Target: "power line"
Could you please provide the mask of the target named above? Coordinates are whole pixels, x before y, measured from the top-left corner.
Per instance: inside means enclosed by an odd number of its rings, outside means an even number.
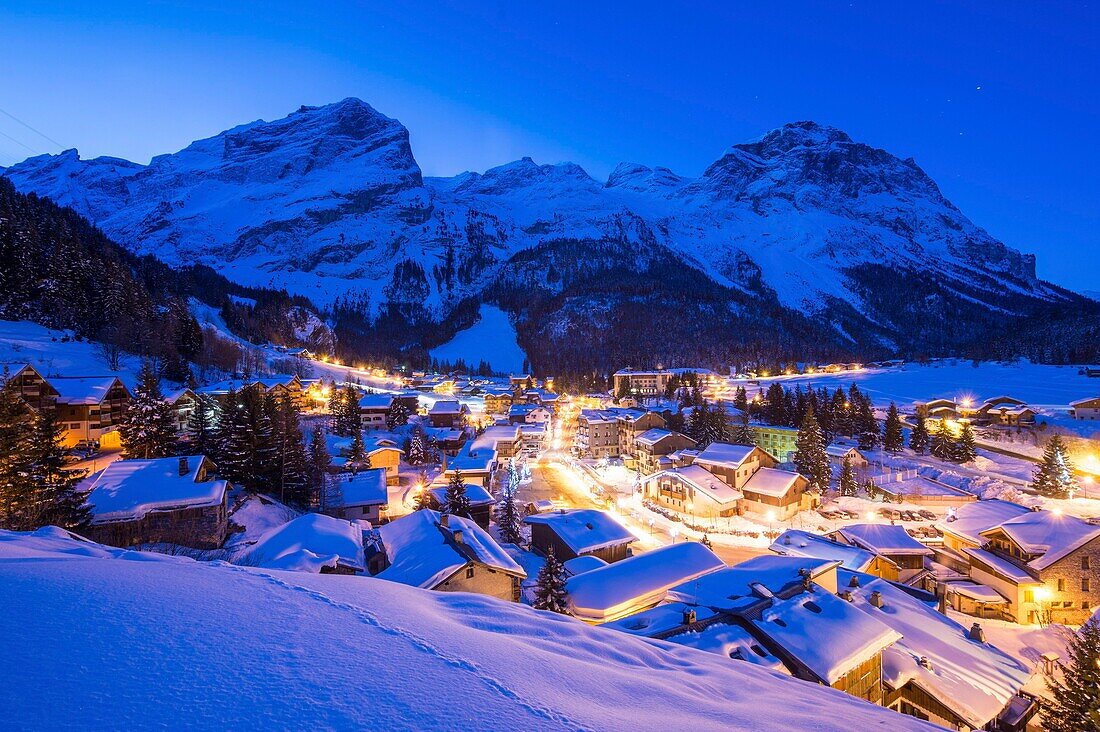
[[[2,113],[16,122],[30,130],[57,146],[58,148],[65,149],[65,146],[28,124],[13,115],[0,107],[0,113]]]
[[[0,136],[1,136],[22,147],[37,155],[37,154],[41,154],[41,151],[33,148],[21,142],[15,138],[8,135],[6,133],[0,132]]]

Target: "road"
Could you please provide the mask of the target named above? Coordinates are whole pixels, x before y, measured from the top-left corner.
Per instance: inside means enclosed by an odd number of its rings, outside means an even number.
[[[573,474],[558,461],[553,454],[547,454],[532,466],[532,481],[520,485],[517,495],[522,502],[547,499],[555,501],[559,505],[571,508],[583,508],[606,509],[604,505],[596,502],[578,482]],[[650,549],[682,540],[669,534],[663,526],[646,527],[633,520],[628,520],[629,527],[642,540],[635,545],[635,551]],[[766,549],[740,546],[726,546],[715,543],[712,550],[728,565],[736,564],[752,557],[770,553]]]

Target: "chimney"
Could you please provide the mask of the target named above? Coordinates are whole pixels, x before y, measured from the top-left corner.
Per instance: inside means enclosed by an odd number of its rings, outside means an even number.
[[[683,611],[683,621],[684,625],[693,625],[696,621],[696,610],[693,608],[688,608]]]
[[[791,539],[789,533],[788,533],[784,535],[784,545],[788,545],[788,547],[791,543]]]
[[[853,574],[849,582],[849,587],[856,588],[860,587],[860,583],[857,575]]]
[[[968,639],[980,643],[985,643],[985,638],[984,631],[978,622],[974,622],[967,634]]]
[[[854,597],[850,590],[845,589],[841,592],[839,596],[843,599],[848,602],[854,602]]]
[[[884,605],[882,596],[880,591],[876,590],[872,592],[870,599],[870,604],[875,607],[881,609]]]
[[[458,544],[464,544],[463,534],[462,530],[457,529],[452,532],[453,541]]]
[[[190,471],[189,468],[188,457],[180,457],[179,462],[178,471],[180,476],[184,476],[188,475]]]
[[[927,656],[921,656],[919,660],[919,664],[923,667],[929,670],[933,669],[932,663]]]
[[[443,513],[440,518],[440,526],[445,528],[449,527],[449,514]]]

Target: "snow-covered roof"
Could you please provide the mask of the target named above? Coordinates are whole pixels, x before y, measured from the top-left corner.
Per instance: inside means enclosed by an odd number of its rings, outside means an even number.
[[[115,385],[121,383],[117,377],[50,377],[48,380],[58,393],[57,403],[73,405],[93,405],[100,404]]]
[[[573,576],[609,565],[608,562],[594,555],[581,555],[568,560],[563,563],[565,570]]]
[[[347,473],[331,476],[326,485],[326,505],[332,507],[346,507],[382,505],[388,502],[388,493],[385,468],[373,468],[355,473]]]
[[[780,646],[821,680],[831,685],[852,669],[887,648],[902,637],[899,633],[875,618],[825,590],[802,592],[788,599],[772,598],[770,607],[763,610],[759,618],[751,621],[754,628]]]
[[[947,706],[974,728],[981,728],[998,716],[1007,704],[1020,690],[1031,675],[1031,671],[994,646],[967,639],[967,629],[887,581],[876,579],[851,589],[855,606],[900,633],[902,638],[883,654],[883,681],[896,690],[910,680]],[[870,597],[875,591],[880,592],[884,602],[882,609],[871,606]],[[920,664],[921,657],[928,658],[930,669]]]
[[[374,579],[269,571],[103,547],[72,539],[0,531],[0,585],[6,606],[22,610],[0,614],[0,637],[5,638],[5,658],[14,670],[0,690],[6,724],[16,727],[153,729],[180,725],[180,708],[193,710],[187,725],[200,729],[255,727],[259,709],[266,727],[281,729],[376,728],[381,719],[409,729],[486,725],[511,729],[615,729],[629,718],[641,730],[666,728],[797,729],[837,732],[853,729],[932,730],[932,726],[841,693],[754,670],[719,656],[597,628],[495,598],[465,593],[434,593]],[[79,689],[83,699],[111,699],[109,704],[56,704],[56,689]],[[415,679],[430,680],[432,703],[425,702],[426,686]],[[328,703],[318,703],[318,683],[323,683]],[[87,559],[88,550],[104,552],[104,559]],[[165,663],[165,648],[173,648],[171,663]],[[201,630],[202,642],[188,642]],[[371,703],[360,703],[368,689]]]
[[[228,485],[225,480],[215,479],[198,481],[204,456],[197,455],[143,460],[118,460],[110,464],[94,479],[87,501],[92,507],[92,524],[138,520],[151,511],[164,511],[213,506],[224,501]],[[186,472],[180,476],[181,465],[185,463]]]
[[[983,500],[966,504],[956,508],[953,519],[949,517],[936,523],[936,527],[942,531],[956,535],[974,544],[984,544],[986,540],[980,536],[982,532],[1019,515],[1029,513],[1031,509],[1012,502],[1000,500]]]
[[[931,556],[933,551],[909,535],[902,525],[871,523],[851,524],[837,530],[837,534],[851,543],[878,554],[889,555],[910,555]]]
[[[531,515],[524,519],[525,523],[547,525],[576,554],[589,553],[610,547],[630,543],[637,540],[636,536],[614,518],[609,512],[592,509],[572,509]]]
[[[429,414],[436,415],[453,415],[462,413],[464,409],[460,402],[455,400],[437,400],[429,410]]]
[[[194,392],[188,388],[181,388],[164,393],[164,401],[169,404],[173,405],[185,396],[194,397]]]
[[[446,516],[447,526],[443,526],[443,517],[435,511],[422,509],[377,527],[391,565],[376,576],[381,578],[426,589],[434,588],[471,562],[476,562],[523,578],[526,573],[496,542],[492,537],[472,520],[450,515]],[[455,537],[456,531],[461,533],[460,540]]]
[[[855,447],[850,445],[834,444],[826,446],[826,453],[831,457],[841,459],[848,456],[853,456],[863,457],[859,450]]]
[[[834,571],[839,564],[837,560],[771,555],[761,555],[673,588],[669,594],[669,599],[724,610],[743,608],[756,603],[770,594],[779,594],[804,584],[807,574],[811,580]]]
[[[658,428],[651,428],[635,437],[635,442],[649,446],[653,446],[662,440],[677,433],[666,429]]]
[[[682,542],[664,546],[570,578],[567,583],[571,611],[577,617],[594,622],[605,622],[654,605],[662,599],[670,588],[726,566],[723,561],[700,542]]]
[[[944,585],[946,593],[961,595],[976,601],[988,604],[1008,604],[1008,601],[993,588],[977,582],[963,580],[965,581],[949,582]]]
[[[967,547],[962,550],[973,559],[989,567],[998,574],[1019,584],[1038,584],[1039,580],[1027,570],[1004,558],[983,549]]]
[[[499,443],[504,442],[513,442],[517,435],[517,425],[493,425],[486,428],[481,434],[474,437],[463,450],[472,455],[479,455],[484,451],[496,451]]]
[[[843,568],[858,571],[866,571],[875,558],[875,554],[859,547],[841,543],[811,532],[795,529],[790,529],[783,532],[770,546],[771,551],[784,556],[813,558],[840,561]]]
[[[695,462],[701,464],[707,464],[725,468],[737,468],[758,448],[748,446],[714,442],[709,445],[696,456]]]
[[[779,498],[785,497],[795,485],[801,476],[797,473],[771,468],[760,468],[754,473],[743,487],[743,491]]]
[[[381,409],[389,409],[393,401],[393,395],[380,393],[366,393],[360,399],[358,405],[360,409],[368,408]]]
[[[351,522],[320,514],[311,513],[300,516],[281,526],[270,530],[245,552],[241,561],[247,565],[275,569],[305,572],[320,572],[322,568],[344,567],[357,571],[365,569],[362,540],[362,529]]]
[[[465,483],[466,495],[470,502],[471,506],[479,506],[492,504],[496,501],[486,487],[477,484]],[[429,490],[441,506],[446,503],[446,498],[447,484],[438,484],[430,487]]]
[[[1036,570],[1044,569],[1079,547],[1100,536],[1100,527],[1070,515],[1042,509],[1019,515],[983,532],[983,537],[999,528],[1028,554],[1042,554],[1028,564]]]
[[[695,611],[697,623],[714,617],[717,613],[707,608],[693,606],[677,602],[659,604],[648,609],[602,625],[605,628],[609,628],[633,635],[653,637],[684,625],[684,612],[690,610]]]
[[[790,673],[782,661],[770,653],[748,629],[733,623],[715,622],[699,630],[691,630],[666,638],[669,642],[717,654],[723,657],[751,663],[781,673]]]
[[[1089,405],[1093,403],[1100,403],[1100,396],[1095,396],[1097,397],[1092,397],[1073,401],[1069,402],[1069,407],[1080,407]]]
[[[658,472],[645,480],[649,481],[665,475],[679,477],[692,486],[696,490],[722,506],[734,503],[742,499],[743,494],[716,476],[700,466],[692,464],[684,467],[674,468]]]

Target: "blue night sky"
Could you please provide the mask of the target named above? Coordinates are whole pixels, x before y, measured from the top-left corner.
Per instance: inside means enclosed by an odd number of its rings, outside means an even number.
[[[1095,5],[1056,2],[920,3],[769,3],[739,8],[733,3],[605,3],[556,2],[540,9],[519,3],[364,2],[222,3],[114,3],[106,10],[93,3],[6,3],[0,9],[0,108],[83,156],[114,155],[143,162],[245,121],[280,118],[302,104],[321,104],[356,95],[409,127],[415,156],[427,175],[447,175],[490,167],[527,155],[542,163],[573,160],[601,180],[621,160],[667,166],[684,175],[697,175],[729,145],[753,138],[788,121],[811,119],[842,128],[854,138],[916,160],[967,215],[1009,245],[1037,254],[1039,275],[1071,288],[1100,290],[1100,12]],[[60,147],[0,113],[0,166]]]

